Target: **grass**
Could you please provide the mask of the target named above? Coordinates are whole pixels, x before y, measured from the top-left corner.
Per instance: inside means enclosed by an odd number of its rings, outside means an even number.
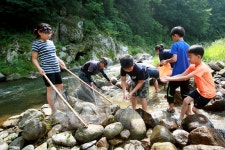
[[[216,41],[212,43],[211,44],[211,45],[207,47],[204,47],[205,51],[203,58],[203,61],[207,62],[214,61],[224,61],[225,51],[225,39],[221,39]]]

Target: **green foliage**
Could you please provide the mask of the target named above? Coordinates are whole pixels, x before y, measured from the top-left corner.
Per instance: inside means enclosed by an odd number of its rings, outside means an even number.
[[[209,47],[205,48],[205,52],[203,58],[204,61],[208,62],[213,60],[214,61],[224,61],[225,51],[225,47],[224,42],[225,44],[225,39],[221,39],[219,40],[218,40],[212,43]]]

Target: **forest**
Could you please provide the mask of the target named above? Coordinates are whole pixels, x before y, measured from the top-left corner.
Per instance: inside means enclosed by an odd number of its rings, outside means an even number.
[[[170,30],[175,26],[180,25],[184,27],[186,32],[185,39],[187,41],[191,44],[198,43],[209,43],[218,39],[224,38],[225,34],[225,0],[2,0],[0,6],[0,16],[1,20],[0,25],[0,53],[4,53],[3,52],[15,34],[23,35],[24,44],[25,43],[30,40],[30,35],[37,24],[41,22],[46,22],[54,26],[55,26],[61,21],[63,17],[68,17],[78,19],[84,21],[84,34],[86,38],[99,33],[110,36],[117,41],[119,41],[127,45],[135,47],[141,47],[145,48],[147,52],[151,52],[156,44],[164,43],[168,48],[171,43]],[[29,51],[30,49],[28,45],[23,45],[20,51]]]

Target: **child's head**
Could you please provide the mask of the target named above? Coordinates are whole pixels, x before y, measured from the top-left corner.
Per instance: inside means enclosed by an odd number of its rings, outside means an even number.
[[[102,69],[107,67],[108,63],[106,58],[102,58],[100,61],[100,68]]]
[[[42,34],[44,34],[48,35],[46,34],[51,35],[52,33],[52,29],[50,25],[46,23],[40,23],[36,28],[35,30],[34,28],[34,34],[35,34],[37,39],[40,39]]]
[[[158,45],[156,45],[155,48],[155,52],[158,56],[160,52],[164,49],[164,45],[162,44]]]
[[[183,38],[185,36],[185,32],[184,28],[180,26],[175,26],[177,27],[172,28],[170,35],[172,36],[173,41],[177,41],[181,39],[179,38]]]
[[[200,45],[193,45],[189,47],[188,52],[188,58],[191,64],[192,63],[193,64],[200,61],[202,58],[204,54],[204,48]]]
[[[133,70],[134,62],[133,57],[131,55],[127,54],[123,55],[120,59],[120,63],[123,70],[127,72],[131,72]]]

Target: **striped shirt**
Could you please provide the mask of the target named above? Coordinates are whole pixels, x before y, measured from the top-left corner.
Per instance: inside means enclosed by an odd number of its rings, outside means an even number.
[[[60,69],[57,56],[56,55],[56,49],[54,44],[53,41],[50,40],[44,41],[37,40],[33,42],[32,47],[32,51],[33,51],[37,52],[41,62],[40,67],[44,70],[46,74],[53,73],[61,72],[60,71]]]

